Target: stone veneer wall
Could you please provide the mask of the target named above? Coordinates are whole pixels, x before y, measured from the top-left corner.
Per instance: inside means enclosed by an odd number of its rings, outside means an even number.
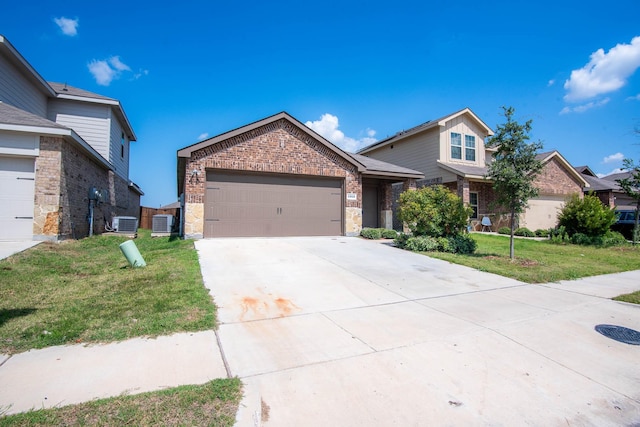
[[[296,126],[284,118],[193,152],[186,163],[185,190],[185,220],[184,231],[186,238],[203,238],[204,226],[204,200],[206,188],[206,171],[215,169],[298,175],[344,178],[345,193],[356,193],[357,200],[344,200],[344,229],[346,235],[358,235],[362,227],[362,186],[361,177],[355,166]],[[193,170],[199,171],[198,175],[190,176]]]
[[[101,234],[104,230],[105,222],[110,222],[114,216],[121,215],[139,217],[140,203],[140,195],[129,188],[128,181],[116,175],[113,171],[105,169],[77,147],[58,137],[40,137],[40,154],[36,159],[35,202],[34,215],[34,240],[59,240],[71,238],[81,238],[89,235],[89,201],[88,197],[89,189],[93,186],[100,190],[105,189],[109,191],[109,201],[97,204],[94,209],[94,234]]]

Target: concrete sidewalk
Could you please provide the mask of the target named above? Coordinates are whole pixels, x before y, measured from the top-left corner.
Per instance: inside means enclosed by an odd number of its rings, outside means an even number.
[[[202,384],[213,379],[227,376],[214,331],[205,331],[196,333],[184,333],[150,339],[141,338],[101,345],[80,345],[51,347],[17,354],[10,357],[0,355],[0,413],[10,414],[35,409],[56,407],[125,394],[132,394],[189,384]]]
[[[616,324],[640,331],[640,307],[608,300],[612,296],[640,289],[640,271],[534,286],[360,239],[339,237],[274,239],[217,239],[196,241],[204,280],[219,307],[219,347],[215,332],[209,331],[99,345],[53,347],[0,358],[0,413],[71,404],[98,398],[154,390],[185,384],[198,384],[230,375],[242,378],[246,392],[237,418],[237,426],[318,425],[632,425],[640,423],[640,348],[611,340],[594,331],[595,324]],[[223,352],[230,372],[224,368]]]

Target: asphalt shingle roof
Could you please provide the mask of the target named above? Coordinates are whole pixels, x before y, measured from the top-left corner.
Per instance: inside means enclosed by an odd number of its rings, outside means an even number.
[[[59,124],[37,115],[25,111],[13,106],[0,101],[0,123],[24,126],[32,126],[52,128],[67,129],[68,128]]]
[[[384,172],[391,173],[406,174],[423,175],[421,172],[375,159],[362,155],[357,154],[347,153],[357,161],[365,166],[366,170],[370,172]]]
[[[88,91],[70,86],[66,84],[57,83],[53,82],[47,82],[54,90],[57,94],[68,95],[90,98],[105,100],[114,101],[118,100],[101,95]]]

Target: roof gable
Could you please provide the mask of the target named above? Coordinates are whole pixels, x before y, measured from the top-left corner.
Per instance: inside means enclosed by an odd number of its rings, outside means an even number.
[[[557,150],[554,150],[549,152],[539,153],[536,155],[536,159],[542,162],[543,164],[548,162],[553,159],[556,159],[569,174],[580,183],[581,183],[583,187],[589,187],[589,183],[582,174],[577,171]]]
[[[299,130],[318,142],[340,157],[356,167],[358,171],[364,170],[364,165],[339,148],[287,113],[283,112],[277,114],[207,139],[179,150],[177,153],[179,158],[189,158],[193,152],[203,149],[241,135],[249,133],[259,128],[276,122],[280,120],[284,120],[288,122]]]
[[[375,143],[358,151],[358,154],[364,154],[371,151],[393,143],[398,143],[410,136],[438,127],[444,127],[447,122],[461,116],[466,115],[490,136],[493,135],[493,130],[489,127],[481,120],[468,107],[435,120],[428,121],[412,128],[398,132],[394,136]]]

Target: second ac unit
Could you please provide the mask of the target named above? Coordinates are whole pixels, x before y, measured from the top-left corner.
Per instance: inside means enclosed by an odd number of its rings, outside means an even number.
[[[152,232],[157,233],[171,233],[174,226],[175,219],[173,215],[167,214],[156,214],[158,215],[153,215],[152,220]]]

